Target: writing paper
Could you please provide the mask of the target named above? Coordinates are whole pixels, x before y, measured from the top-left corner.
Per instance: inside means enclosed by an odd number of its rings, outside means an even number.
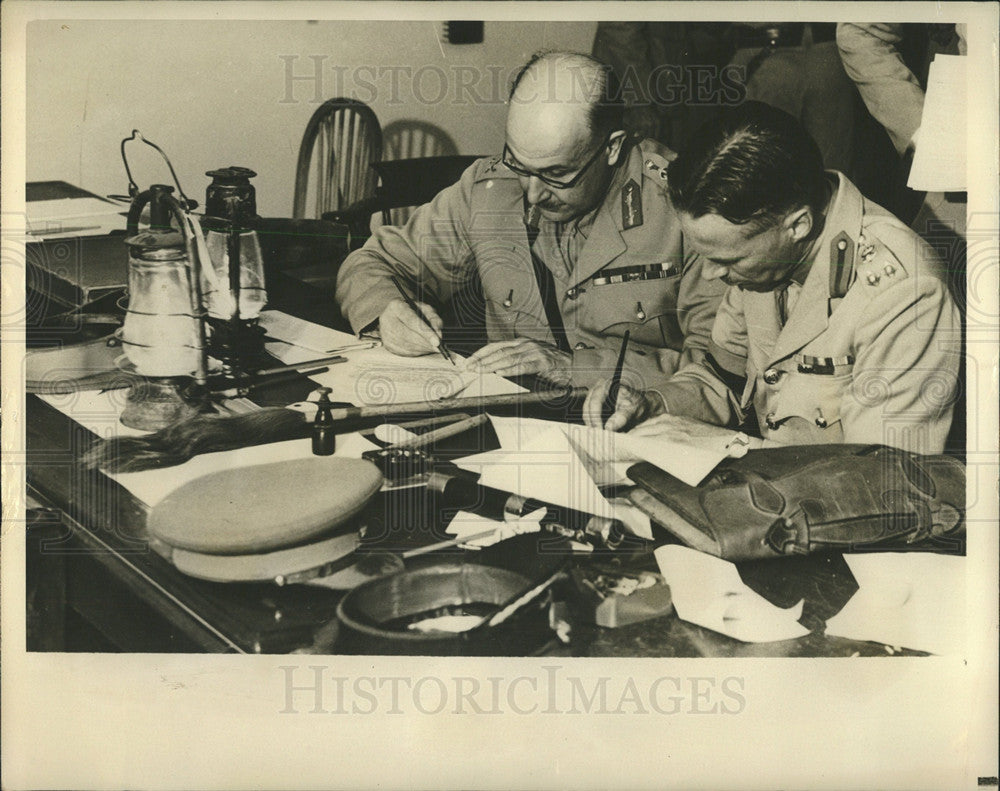
[[[331,365],[328,371],[309,377],[319,385],[331,388],[330,400],[366,406],[388,405],[416,401],[431,401],[458,395],[476,397],[524,392],[523,388],[495,374],[487,373],[482,374],[465,370],[463,357],[452,354],[458,365],[453,365],[437,353],[416,357],[403,357],[395,355],[383,347],[367,349],[349,349],[343,352],[346,362]],[[355,336],[321,327],[276,311],[263,311],[262,323],[271,337],[279,338],[286,343],[266,343],[267,351],[287,364],[305,361],[346,346],[356,345],[359,341]]]

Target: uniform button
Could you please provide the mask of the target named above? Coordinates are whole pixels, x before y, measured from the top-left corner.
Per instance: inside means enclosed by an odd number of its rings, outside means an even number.
[[[868,284],[873,286],[878,284],[880,281],[880,277],[876,274],[872,272],[867,274],[866,280]]]
[[[636,309],[636,316],[639,321],[645,321],[646,315],[641,302],[637,302]]]
[[[574,301],[579,295],[579,289],[575,287],[570,287],[565,293],[566,297]]]
[[[574,350],[584,350],[593,348],[584,342],[580,341],[574,345]]]
[[[765,383],[769,385],[773,385],[777,383],[780,377],[780,373],[777,369],[771,368],[766,370],[763,376]]]
[[[825,418],[821,415],[815,419],[815,423],[818,427],[822,428],[826,428],[828,424]]]
[[[765,421],[766,425],[769,430],[776,430],[778,426],[774,419],[774,413],[771,413],[766,416]]]
[[[896,270],[893,265],[889,264],[884,267],[884,271],[886,275],[891,276],[895,274]]]

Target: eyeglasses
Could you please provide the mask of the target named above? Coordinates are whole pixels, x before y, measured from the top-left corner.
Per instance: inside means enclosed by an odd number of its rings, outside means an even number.
[[[595,163],[611,142],[609,138],[602,144],[572,178],[565,180],[556,179],[525,168],[513,160],[513,156],[506,144],[503,149],[502,162],[507,168],[519,176],[536,178],[548,186],[559,189],[568,189],[576,185],[583,177],[588,169]]]

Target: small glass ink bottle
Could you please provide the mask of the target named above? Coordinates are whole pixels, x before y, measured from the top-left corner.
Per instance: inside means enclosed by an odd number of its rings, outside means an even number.
[[[317,411],[313,422],[312,437],[312,451],[314,455],[323,456],[329,456],[335,452],[336,444],[336,437],[332,412],[332,405],[328,397],[331,391],[329,387],[318,388],[319,396],[317,403]]]

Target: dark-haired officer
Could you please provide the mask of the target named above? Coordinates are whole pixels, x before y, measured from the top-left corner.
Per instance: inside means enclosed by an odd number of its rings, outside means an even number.
[[[624,388],[606,428],[620,430],[653,417],[639,431],[669,433],[671,416],[683,416],[718,425],[740,424],[753,406],[763,438],[782,444],[881,443],[925,454],[943,451],[958,383],[960,320],[939,261],[931,248],[887,211],[865,199],[842,173],[824,172],[817,147],[794,118],[767,105],[748,103],[705,127],[669,168],[669,192],[680,217],[686,245],[698,252],[705,276],[720,279],[729,286],[718,311],[707,357],[686,367],[657,389]],[[598,425],[607,382],[591,390],[586,409],[587,423]]]
[[[610,373],[615,364],[625,329],[632,332],[626,369],[646,386],[657,386],[682,364],[699,358],[706,350],[714,314],[725,287],[701,277],[700,263],[685,255],[676,214],[666,195],[665,169],[673,153],[651,140],[630,147],[622,127],[622,106],[607,68],[585,55],[553,52],[533,58],[518,74],[511,94],[503,156],[478,160],[458,181],[415,212],[405,227],[382,227],[343,263],[338,276],[337,300],[355,331],[377,328],[387,349],[399,355],[421,355],[435,350],[438,339],[405,304],[390,279],[395,275],[404,281],[437,331],[443,323],[434,307],[451,299],[473,272],[479,276],[486,302],[487,345],[469,359],[472,368],[506,375],[537,374],[556,381],[587,385]]]

